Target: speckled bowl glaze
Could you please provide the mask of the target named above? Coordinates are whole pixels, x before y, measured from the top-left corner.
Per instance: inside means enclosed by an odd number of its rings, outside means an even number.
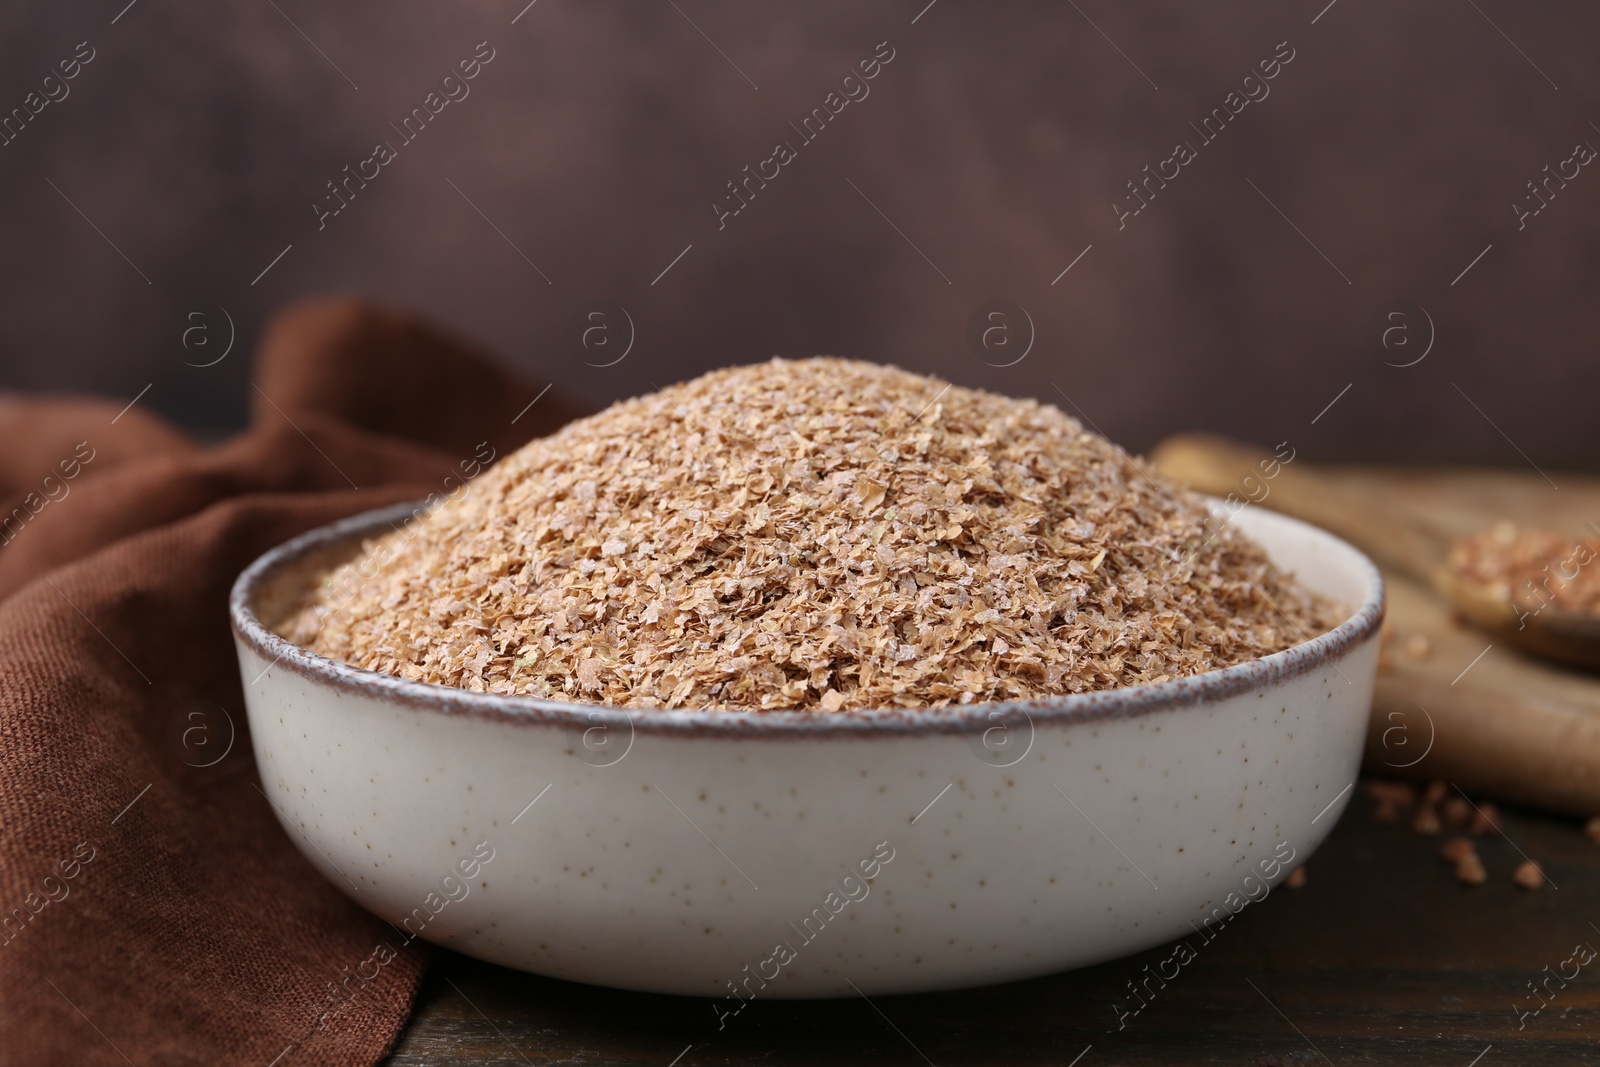
[[[626,710],[475,693],[403,680],[324,659],[271,633],[311,575],[352,556],[362,540],[411,518],[409,505],[362,515],[292,540],[256,561],[235,583],[230,608],[262,787],[290,836],[331,883],[396,927],[395,944],[416,937],[542,975],[637,990],[719,997],[723,1015],[749,998],[901,993],[993,983],[1074,968],[1157,945],[1244,907],[1306,858],[1340,817],[1357,773],[1374,681],[1385,593],[1377,569],[1355,549],[1316,528],[1252,507],[1233,520],[1306,584],[1352,609],[1344,624],[1280,654],[1189,679],[1033,702],[836,714]]]

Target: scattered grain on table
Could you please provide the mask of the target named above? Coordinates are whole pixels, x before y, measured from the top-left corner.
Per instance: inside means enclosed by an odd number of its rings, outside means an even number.
[[[1433,806],[1423,805],[1418,808],[1412,820],[1412,828],[1415,833],[1426,836],[1433,836],[1441,833],[1442,825],[1437,811]]]
[[[1512,876],[1513,883],[1523,889],[1532,891],[1538,889],[1543,885],[1545,877],[1541,867],[1535,861],[1527,860],[1517,866],[1514,870]]]
[[[1365,782],[1364,791],[1369,798],[1382,803],[1386,802],[1398,807],[1411,807],[1417,802],[1417,790],[1411,783],[1376,779]]]
[[[1469,827],[1469,832],[1475,836],[1486,836],[1499,831],[1501,824],[1501,818],[1498,808],[1490,802],[1486,801],[1476,805]]]
[[[1487,882],[1487,872],[1477,852],[1469,852],[1461,857],[1456,866],[1456,876],[1458,880],[1467,885],[1478,886]]]

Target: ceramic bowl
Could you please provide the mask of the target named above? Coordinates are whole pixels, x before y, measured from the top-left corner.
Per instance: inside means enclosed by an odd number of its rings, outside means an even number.
[[[1352,612],[1338,628],[1260,660],[1182,680],[1030,702],[836,714],[619,709],[483,694],[399,679],[328,660],[273,634],[309,576],[354,555],[362,541],[412,517],[408,505],[359,516],[302,536],[261,557],[237,579],[230,605],[260,782],[290,837],[333,884],[395,927],[395,943],[416,937],[537,974],[628,989],[714,997],[818,997],[937,990],[1017,979],[1078,967],[1216,928],[1288,875],[1329,832],[1353,793],[1372,695],[1385,597],[1381,577],[1364,555],[1324,531],[1254,507],[1233,519],[1281,565]]]

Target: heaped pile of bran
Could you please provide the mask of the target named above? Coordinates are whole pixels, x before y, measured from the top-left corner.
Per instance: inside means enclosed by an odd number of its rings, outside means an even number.
[[[1339,620],[1332,606],[1304,592],[1251,542],[1231,532],[1207,539],[1204,504],[1050,405],[1007,398],[864,362],[818,358],[731,368],[619,404],[521,448],[412,526],[364,545],[362,555],[327,575],[280,631],[292,641],[360,667],[471,690],[624,706],[833,711],[1039,697],[1177,678],[1264,656],[1321,634]]]

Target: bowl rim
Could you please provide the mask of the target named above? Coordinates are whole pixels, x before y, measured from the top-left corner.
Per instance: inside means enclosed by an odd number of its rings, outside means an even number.
[[[1362,604],[1336,628],[1266,657],[1180,679],[1049,697],[914,709],[890,708],[830,713],[804,710],[748,711],[612,706],[479,692],[405,679],[334,660],[288,641],[265,626],[252,609],[256,593],[290,565],[338,543],[391,530],[425,512],[424,502],[379,507],[311,530],[266,551],[240,573],[229,594],[229,618],[237,645],[269,663],[254,679],[241,679],[248,691],[279,666],[313,684],[417,710],[571,729],[625,728],[629,731],[737,737],[981,733],[999,726],[1086,723],[1134,717],[1214,702],[1307,674],[1343,656],[1376,634],[1384,619],[1387,595],[1381,572],[1364,553],[1327,531],[1278,512],[1266,512],[1270,518],[1310,531],[1352,555],[1366,582]]]

